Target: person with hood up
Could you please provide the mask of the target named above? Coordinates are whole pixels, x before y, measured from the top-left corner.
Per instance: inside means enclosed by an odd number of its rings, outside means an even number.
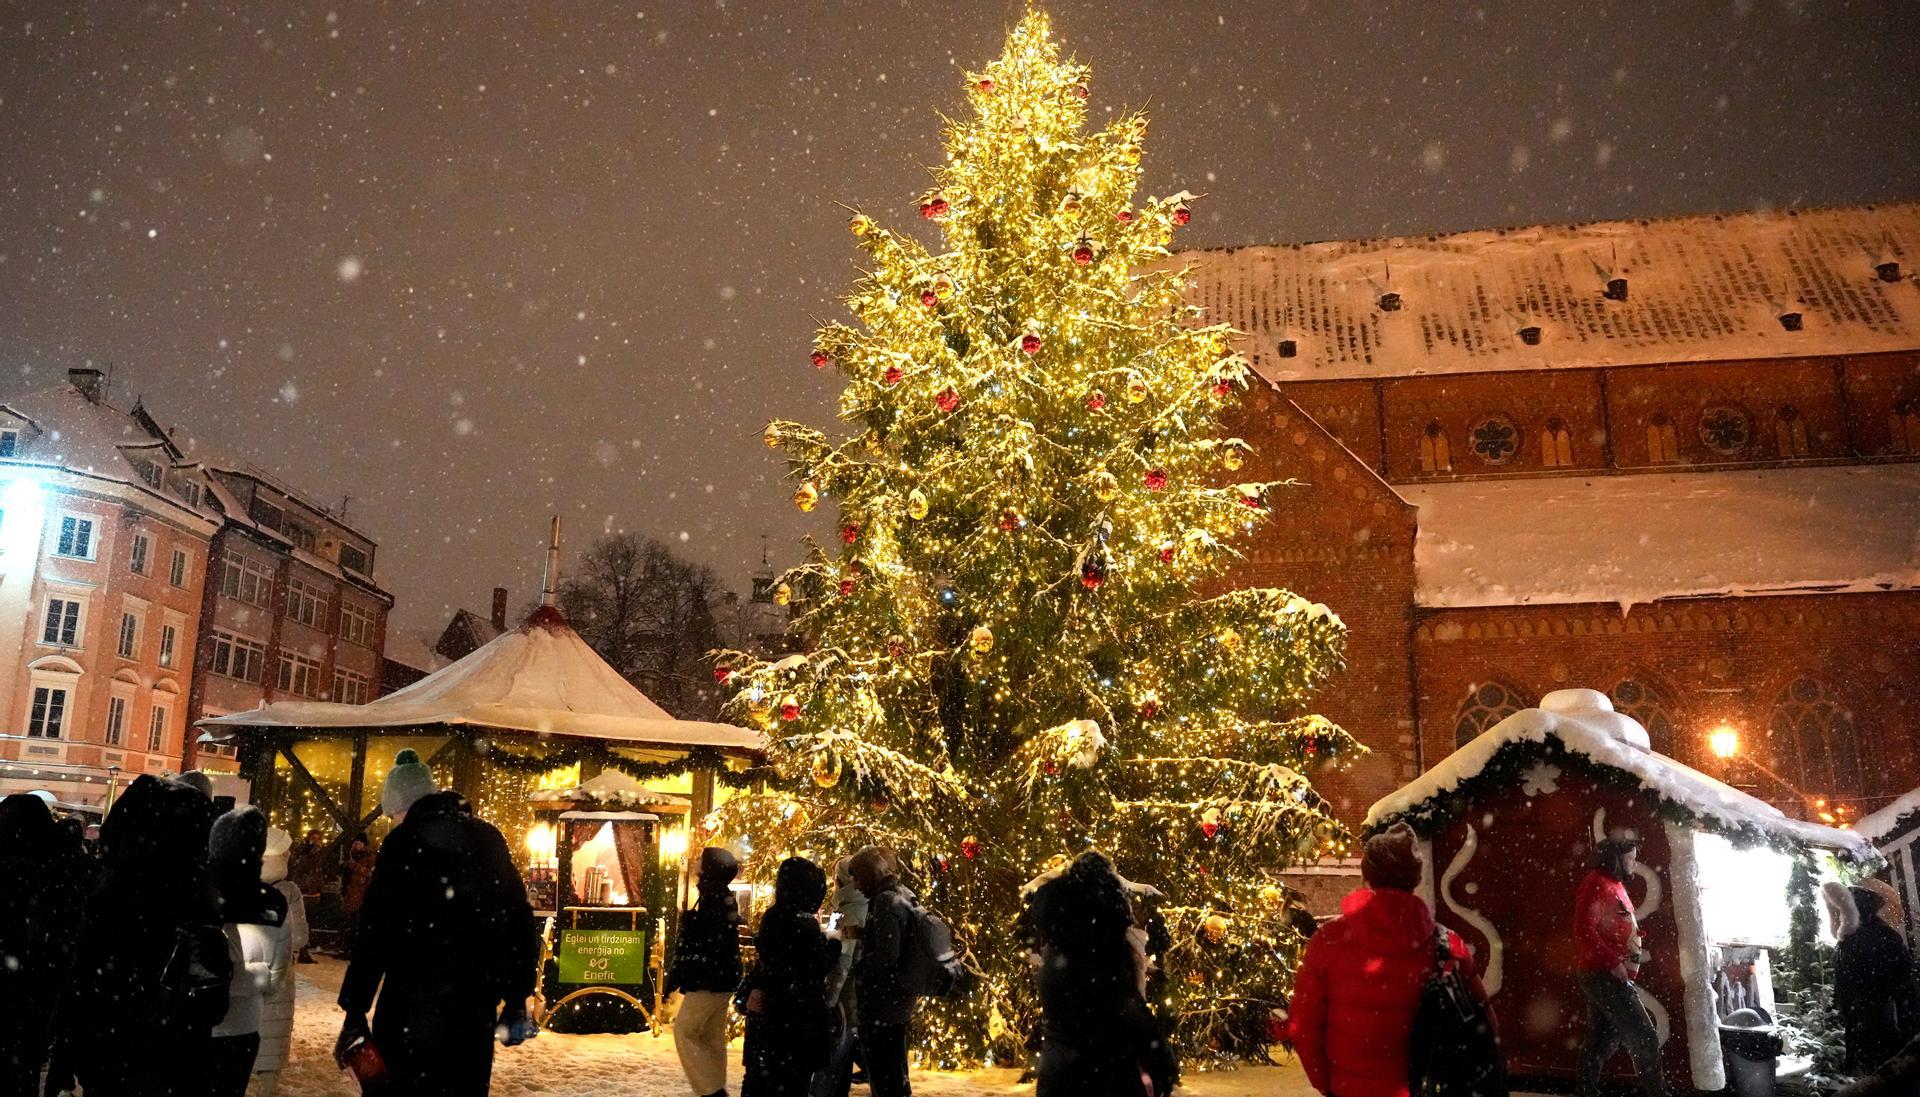
[[[71,922],[71,910],[56,906],[59,895],[49,874],[53,867],[54,821],[43,799],[30,794],[13,794],[0,801],[0,956],[6,959],[0,963],[0,1097],[35,1097],[41,1065],[49,1047],[45,1020],[62,962],[61,926]]]
[[[827,891],[824,871],[809,859],[795,857],[784,860],[777,870],[773,902],[763,916],[755,937],[756,964],[740,988],[745,995],[746,1026],[741,1097],[804,1097],[813,1074],[825,1063],[829,1050],[830,1025],[826,1004],[826,979],[836,959],[839,942],[826,937],[816,916]]]
[[[911,1097],[907,1060],[907,1028],[916,999],[902,976],[913,927],[915,897],[898,881],[895,857],[887,850],[870,844],[851,856],[847,871],[868,901],[867,916],[861,932],[861,950],[851,969],[856,991],[856,1030],[861,1052],[872,1097]]]
[[[295,979],[290,975],[275,982],[262,1000],[259,1033],[260,1042],[253,1069],[256,1080],[256,1097],[275,1097],[281,1074],[288,1060],[296,996]],[[299,886],[289,878],[292,841],[288,832],[278,827],[269,827],[260,874],[262,882],[274,888],[287,903],[286,934],[289,953],[297,957],[308,945],[308,930],[303,895]]]
[[[1125,885],[1106,856],[1090,850],[1032,893],[1029,924],[1039,962],[1035,983],[1043,1015],[1035,1097],[1074,1097],[1078,1095],[1141,1094],[1163,1097],[1171,1093],[1179,1077],[1177,1058],[1142,994],[1145,979],[1144,932],[1137,932],[1134,907]]]
[[[1296,976],[1287,1034],[1314,1088],[1333,1097],[1406,1097],[1409,1091],[1409,1061],[1413,1025],[1425,984],[1435,968],[1437,926],[1431,909],[1416,892],[1425,870],[1414,832],[1402,822],[1367,839],[1361,865],[1364,886],[1344,897],[1340,917],[1318,928],[1309,941]],[[1485,992],[1464,941],[1448,930],[1446,942],[1469,989],[1492,1018]]]
[[[1639,999],[1633,982],[1647,957],[1640,949],[1635,907],[1625,884],[1634,874],[1639,839],[1629,831],[1615,831],[1595,844],[1590,870],[1581,881],[1575,896],[1573,935],[1576,942],[1578,981],[1587,1001],[1586,1032],[1579,1063],[1579,1094],[1592,1097],[1600,1092],[1602,1073],[1617,1049],[1624,1045],[1634,1065],[1644,1097],[1664,1097],[1666,1089],[1660,1073],[1658,1036],[1654,1024]]]
[[[742,977],[738,930],[742,920],[730,887],[739,870],[736,857],[723,847],[706,847],[700,853],[695,905],[681,913],[673,959],[663,991],[681,995],[673,1024],[676,1051],[695,1097],[724,1097],[726,1090],[728,1004]]]
[[[1879,917],[1885,898],[1877,890],[1830,881],[1822,885],[1833,929],[1838,941],[1834,964],[1834,1002],[1845,1028],[1847,1069],[1859,1075],[1873,1072],[1895,1056],[1920,1029],[1920,1013],[1916,1009],[1911,956],[1900,934]]]
[[[269,826],[257,807],[246,806],[225,813],[214,821],[209,842],[209,868],[217,891],[232,971],[226,1014],[213,1030],[213,1048],[208,1070],[208,1097],[244,1097],[260,1044],[262,1000],[290,977],[292,958],[287,931],[287,907],[283,895],[260,879]]]
[[[834,889],[829,899],[837,919],[832,935],[841,941],[840,952],[827,980],[827,1001],[830,1017],[835,1023],[837,1034],[828,1062],[816,1075],[811,1089],[812,1097],[847,1097],[852,1083],[854,1065],[860,1058],[855,1020],[857,1013],[856,992],[850,975],[860,950],[860,936],[867,917],[868,901],[850,874],[851,857],[841,857],[834,864]]]
[[[476,817],[458,792],[437,790],[430,768],[411,750],[401,750],[384,782],[380,806],[396,822],[378,854],[338,1001],[346,1016],[334,1053],[343,1068],[368,1038],[384,1063],[388,1085],[409,1097],[483,1097],[489,1090],[495,1033],[510,1048],[536,1035],[525,1008],[537,975],[538,937],[526,891],[500,831]],[[370,1029],[366,1017],[378,990],[379,1002]]]
[[[60,1060],[71,1064],[87,1097],[207,1097],[205,1070],[211,1051],[211,1029],[225,1011],[226,984],[231,980],[217,897],[206,867],[210,802],[188,785],[144,774],[130,784],[111,808],[100,830],[105,861],[100,882],[88,900],[79,931],[71,979],[54,1021]]]

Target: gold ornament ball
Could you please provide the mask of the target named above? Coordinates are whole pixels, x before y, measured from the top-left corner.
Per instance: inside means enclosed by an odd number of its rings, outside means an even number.
[[[823,754],[816,756],[812,769],[812,778],[817,787],[830,788],[838,784],[843,773],[843,763],[836,755]]]
[[[809,481],[800,485],[796,490],[794,496],[794,501],[799,510],[803,512],[810,512],[816,505],[819,499],[819,490],[813,482]]]
[[[1136,376],[1128,378],[1126,393],[1128,401],[1136,404],[1144,402],[1149,394],[1149,389],[1144,379]]]
[[[766,429],[763,435],[763,440],[766,446],[771,449],[778,448],[780,441],[780,434],[776,426],[770,424]]]
[[[933,288],[938,299],[944,301],[950,299],[955,289],[955,282],[949,274],[942,272],[934,279]]]
[[[1242,645],[1242,637],[1237,631],[1231,628],[1222,630],[1218,635],[1218,641],[1224,649],[1230,652],[1238,652]]]
[[[857,237],[863,237],[869,234],[875,226],[873,221],[865,215],[856,214],[850,219],[849,224],[850,231]]]
[[[783,606],[790,604],[793,593],[791,586],[785,582],[781,582],[774,587],[773,597],[776,604]]]
[[[930,505],[926,496],[920,489],[916,488],[910,491],[907,503],[907,509],[909,517],[915,520],[922,520],[929,514]]]
[[[1222,458],[1223,466],[1229,471],[1239,470],[1245,463],[1245,455],[1243,450],[1236,446],[1230,446],[1224,452]]]
[[[1283,905],[1285,898],[1285,893],[1279,886],[1270,883],[1263,886],[1258,893],[1259,900],[1266,906],[1277,908]]]
[[[1208,941],[1217,944],[1225,939],[1229,926],[1229,919],[1223,914],[1216,912],[1208,916],[1203,924],[1203,933]]]
[[[1118,495],[1120,489],[1117,478],[1109,471],[1102,469],[1096,473],[1093,486],[1096,497],[1103,501],[1110,501]]]
[[[991,629],[985,625],[978,625],[971,631],[970,642],[973,651],[978,654],[985,654],[992,650],[994,642],[994,635]]]

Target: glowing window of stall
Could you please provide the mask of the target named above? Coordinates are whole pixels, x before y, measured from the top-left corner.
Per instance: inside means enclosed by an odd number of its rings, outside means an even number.
[[[1694,841],[1707,940],[1716,944],[1734,943],[1785,946],[1789,930],[1787,883],[1792,864],[1792,857],[1768,846],[1736,848],[1729,841],[1712,833],[1698,832]]]

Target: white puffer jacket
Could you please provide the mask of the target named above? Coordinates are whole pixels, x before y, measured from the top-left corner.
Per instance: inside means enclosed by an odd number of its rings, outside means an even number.
[[[292,956],[287,925],[271,926],[248,923],[229,924],[223,927],[227,936],[229,957],[233,962],[233,978],[230,984],[227,1014],[212,1032],[215,1037],[247,1035],[260,1032],[263,1000],[274,993],[279,985],[290,981]]]

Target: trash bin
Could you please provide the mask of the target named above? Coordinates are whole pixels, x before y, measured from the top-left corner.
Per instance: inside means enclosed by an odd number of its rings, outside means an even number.
[[[1763,1010],[1748,1008],[1734,1011],[1718,1026],[1730,1093],[1737,1097],[1775,1097],[1777,1060],[1783,1050],[1783,1042],[1770,1016]]]

